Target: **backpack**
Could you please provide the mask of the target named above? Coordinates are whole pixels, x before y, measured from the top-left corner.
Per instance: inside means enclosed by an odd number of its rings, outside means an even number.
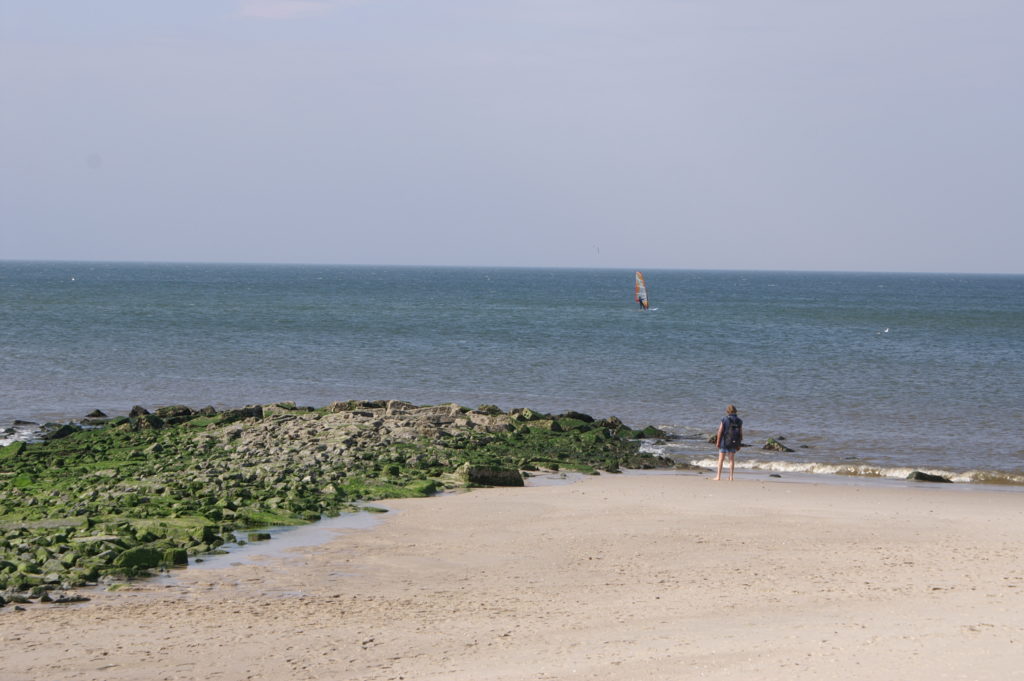
[[[742,420],[733,413],[723,419],[724,428],[721,443],[721,447],[733,450],[737,450],[741,447],[742,433]]]

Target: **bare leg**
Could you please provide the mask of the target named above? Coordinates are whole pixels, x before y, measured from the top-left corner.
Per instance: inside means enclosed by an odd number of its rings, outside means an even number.
[[[735,452],[729,452],[730,464],[730,468],[729,479],[731,482],[734,478],[735,460]]]
[[[717,481],[721,480],[721,476],[724,462],[724,457],[725,457],[724,453],[719,452],[718,458],[717,471],[716,477],[713,479]]]

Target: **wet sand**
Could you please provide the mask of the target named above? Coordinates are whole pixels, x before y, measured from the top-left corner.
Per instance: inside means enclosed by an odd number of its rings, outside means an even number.
[[[480,490],[437,498],[386,502],[395,512],[370,530],[336,530],[336,537],[319,546],[289,549],[284,555],[223,568],[181,571],[116,592],[100,592],[86,605],[0,608],[1,677],[6,681],[49,680],[275,679],[503,681],[545,679],[860,679],[1022,679],[1024,670],[1024,494],[955,489],[950,486],[879,487],[750,480],[717,483],[697,475],[602,475],[570,485]]]

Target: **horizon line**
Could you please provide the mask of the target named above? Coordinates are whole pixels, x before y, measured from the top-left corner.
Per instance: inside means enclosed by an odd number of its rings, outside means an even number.
[[[37,259],[0,258],[0,263],[42,264],[137,265],[182,265],[300,267],[418,268],[429,269],[519,269],[552,270],[603,270],[648,271],[730,272],[743,273],[796,273],[819,274],[884,274],[895,275],[910,274],[933,275],[990,276],[1024,276],[1024,272],[986,272],[964,271],[912,270],[897,271],[893,270],[807,269],[791,269],[781,268],[767,269],[745,268],[673,267],[657,266],[645,267],[598,265],[471,265],[435,264],[304,262],[215,261],[191,260],[115,260]]]

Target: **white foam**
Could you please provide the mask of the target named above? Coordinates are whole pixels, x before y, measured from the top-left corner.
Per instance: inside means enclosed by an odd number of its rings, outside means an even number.
[[[1016,485],[1024,485],[1024,475],[1020,475],[993,471],[972,471],[960,472],[931,468],[909,467],[888,467],[866,464],[811,462],[777,461],[750,459],[738,459],[736,465],[737,469],[755,470],[782,473],[796,473],[894,479],[905,480],[912,473],[916,471],[945,478],[958,483]],[[717,467],[717,456],[698,459],[691,462],[696,465],[711,468]]]

